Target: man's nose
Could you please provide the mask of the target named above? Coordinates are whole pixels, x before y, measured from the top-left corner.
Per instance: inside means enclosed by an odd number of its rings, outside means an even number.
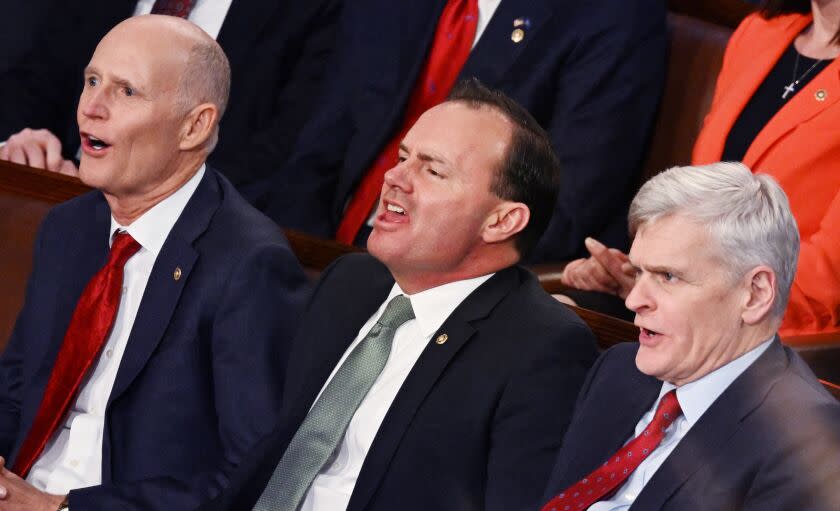
[[[83,93],[80,99],[79,108],[79,113],[88,118],[98,118],[103,119],[108,117],[108,108],[104,90],[100,88],[88,90]]]
[[[649,283],[647,277],[643,276],[638,278],[625,300],[625,304],[627,308],[637,313],[655,308],[653,299],[650,293]]]

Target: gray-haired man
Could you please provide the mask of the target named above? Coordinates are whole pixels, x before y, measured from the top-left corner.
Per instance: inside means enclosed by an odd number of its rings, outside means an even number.
[[[654,510],[792,509],[840,510],[840,406],[793,351],[781,345],[776,336],[795,271],[799,245],[798,231],[786,197],[772,177],[752,174],[744,165],[721,163],[707,166],[675,168],[658,175],[642,187],[630,207],[630,228],[636,235],[628,258],[636,273],[635,284],[625,300],[641,330],[638,344],[624,344],[606,352],[590,371],[546,492],[544,509],[585,509],[596,511],[635,509]]]

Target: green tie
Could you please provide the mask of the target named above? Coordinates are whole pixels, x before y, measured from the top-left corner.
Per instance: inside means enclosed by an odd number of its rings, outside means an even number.
[[[384,312],[362,341],[352,350],[315,403],[292,439],[262,494],[254,507],[253,511],[297,511],[312,482],[336,449],[359,405],[384,367],[389,357],[395,332],[399,326],[415,317],[410,301],[405,295],[398,295],[389,302]]]

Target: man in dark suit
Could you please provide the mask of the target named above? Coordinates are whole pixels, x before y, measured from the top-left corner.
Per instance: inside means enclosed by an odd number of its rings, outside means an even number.
[[[639,180],[642,158],[663,84],[666,59],[665,6],[660,0],[602,0],[583,2],[575,0],[505,0],[477,2],[477,14],[462,28],[474,33],[473,46],[460,71],[461,78],[476,77],[522,104],[548,132],[563,167],[563,185],[549,226],[530,256],[531,260],[566,260],[583,254],[585,236],[603,236],[619,247],[627,247],[626,212],[635,185]],[[363,179],[383,156],[389,166],[397,159],[385,149],[389,141],[401,138],[401,129],[411,127],[416,94],[424,87],[439,89],[439,77],[431,77],[433,83],[425,83],[428,55],[450,40],[451,33],[437,34],[454,4],[476,2],[471,0],[436,0],[409,5],[381,0],[348,1],[339,31],[340,47],[330,68],[332,77],[311,120],[307,123],[287,164],[280,166],[259,206],[280,224],[328,238],[341,233],[348,201],[356,197]],[[362,245],[371,229],[362,226],[354,241]],[[443,60],[455,60],[455,55],[445,55]],[[367,212],[376,208],[374,197]]]
[[[596,511],[623,509],[658,510],[840,510],[840,404],[826,391],[795,352],[781,344],[777,335],[796,267],[799,248],[798,230],[784,194],[772,177],[752,173],[743,164],[721,163],[700,167],[675,168],[660,174],[643,186],[631,205],[630,224],[636,235],[629,257],[637,272],[636,283],[626,300],[641,330],[638,344],[624,344],[607,351],[594,366],[580,395],[573,418],[544,497],[544,510],[585,509]]]
[[[401,142],[400,162],[386,174],[374,229],[368,245],[371,255],[353,255],[339,260],[325,272],[306,311],[291,352],[281,423],[251,453],[233,477],[232,489],[205,509],[258,510],[506,510],[532,509],[536,505],[585,372],[596,355],[593,336],[581,320],[563,306],[552,304],[532,274],[515,264],[545,227],[557,192],[559,166],[546,135],[522,107],[476,83],[466,83],[447,101],[424,114]],[[379,358],[375,371],[371,356],[373,349]]]
[[[224,134],[208,161],[239,188],[264,176],[266,172],[285,160],[300,128],[309,115],[324,75],[326,61],[332,50],[339,11],[339,0],[317,0],[306,2],[253,1],[240,0],[226,1],[199,0],[179,3],[191,6],[191,12],[182,12],[218,40],[230,60],[234,78],[229,105],[221,129]],[[177,2],[161,0],[89,0],[83,4],[52,0],[42,32],[31,51],[13,68],[0,76],[0,98],[4,105],[0,115],[0,141],[12,137],[0,158],[75,175],[75,161],[80,145],[74,111],[82,85],[82,71],[100,38],[115,25],[133,14],[155,12]]]
[[[25,304],[0,363],[0,453],[10,460],[0,475],[0,510],[24,509],[161,510],[190,509],[219,492],[225,482],[221,467],[233,464],[278,420],[285,358],[306,296],[306,277],[276,226],[247,203],[220,173],[203,163],[216,140],[229,89],[230,69],[220,46],[192,23],[171,16],[140,16],[121,23],[102,40],[87,67],[77,114],[84,148],[80,168],[81,181],[98,189],[52,209],[39,232]]]

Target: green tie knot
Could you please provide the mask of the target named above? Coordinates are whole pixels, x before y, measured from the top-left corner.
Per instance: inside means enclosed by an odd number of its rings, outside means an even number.
[[[415,315],[409,298],[404,295],[397,295],[387,305],[385,310],[377,322],[382,325],[389,328],[396,329],[404,323],[415,318]]]

